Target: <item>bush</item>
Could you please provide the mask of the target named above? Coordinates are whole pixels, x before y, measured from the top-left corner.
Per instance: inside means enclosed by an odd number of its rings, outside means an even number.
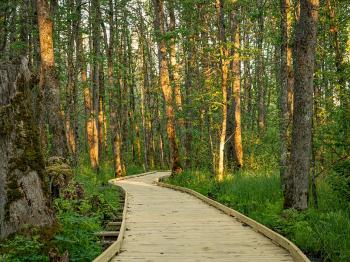
[[[58,215],[58,220],[61,225],[61,229],[58,235],[55,236],[54,242],[59,249],[62,254],[67,250],[69,254],[70,261],[90,261],[101,253],[102,249],[101,246],[96,244],[97,240],[98,240],[94,233],[102,229],[100,223],[98,216],[87,217],[73,212],[63,212]]]
[[[345,198],[346,200],[350,202],[350,160],[344,160],[334,165],[333,170],[333,171],[329,177],[328,180],[334,191],[338,193],[341,197]]]
[[[102,252],[102,245],[97,242],[98,238],[93,233],[102,230],[102,226],[109,220],[114,220],[119,206],[119,193],[117,189],[107,184],[107,181],[113,177],[113,173],[109,165],[105,164],[98,175],[92,169],[87,166],[79,166],[75,171],[74,179],[65,190],[60,198],[55,199],[54,204],[58,225],[55,225],[54,232],[50,232],[46,234],[44,229],[28,229],[29,233],[22,232],[0,243],[0,253],[5,255],[0,255],[0,261],[13,261],[17,262],[24,261],[38,261],[42,262],[49,261],[49,250],[58,251],[61,255],[68,251],[70,261],[91,261]]]
[[[49,261],[48,255],[44,251],[44,244],[40,242],[39,235],[31,236],[33,237],[18,235],[13,238],[6,241],[7,242],[0,243],[0,253],[5,255],[0,256],[0,262],[4,261],[22,262],[20,261],[37,262],[35,261],[42,262]]]

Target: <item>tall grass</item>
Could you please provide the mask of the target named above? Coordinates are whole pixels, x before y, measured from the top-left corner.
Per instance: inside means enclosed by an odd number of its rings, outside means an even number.
[[[324,261],[350,261],[350,208],[349,203],[345,201],[332,191],[328,184],[323,180],[318,180],[319,210],[311,206],[306,212],[298,212],[294,210],[283,210],[283,199],[278,172],[270,172],[265,170],[260,172],[253,172],[244,171],[228,175],[223,182],[218,183],[209,172],[194,171],[186,172],[183,175],[170,178],[168,182],[173,184],[190,188],[222,203],[252,218],[285,236],[296,244],[308,255],[314,259]]]

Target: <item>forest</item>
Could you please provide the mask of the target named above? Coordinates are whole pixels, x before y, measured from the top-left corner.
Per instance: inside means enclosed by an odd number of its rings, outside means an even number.
[[[112,180],[157,170],[172,173],[163,183],[188,188],[239,212],[265,226],[294,243],[312,261],[350,261],[350,0],[0,0],[0,261],[94,261],[112,242],[99,234],[114,223],[122,223],[125,190],[110,184]]]

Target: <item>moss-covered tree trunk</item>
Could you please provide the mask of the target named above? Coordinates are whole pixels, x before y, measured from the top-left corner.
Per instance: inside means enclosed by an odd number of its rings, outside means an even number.
[[[48,201],[45,195],[45,187],[43,181],[43,176],[45,168],[44,161],[41,153],[38,130],[32,115],[32,107],[30,99],[30,92],[34,82],[28,69],[27,65],[27,61],[24,57],[20,63],[8,64],[0,64],[0,177],[0,240],[19,230],[25,225],[32,225],[41,226],[53,224],[54,219],[53,214],[49,207]]]

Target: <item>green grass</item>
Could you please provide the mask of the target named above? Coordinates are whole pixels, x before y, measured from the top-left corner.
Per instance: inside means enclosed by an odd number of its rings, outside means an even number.
[[[134,165],[130,164],[132,165],[128,165],[126,168],[126,175],[132,175],[136,174],[143,173],[145,172],[143,168],[143,167],[138,166]]]
[[[277,172],[270,172],[266,170],[261,172],[255,171],[253,173],[246,171],[239,172],[234,175],[228,175],[226,179],[220,183],[216,182],[210,173],[197,171],[185,172],[180,176],[170,178],[168,182],[177,185],[190,188],[200,193],[216,200],[252,218],[285,236],[296,244],[309,256],[315,258],[320,258],[324,261],[350,261],[350,205],[335,193],[326,182],[322,180],[318,181],[319,209],[311,208],[307,211],[303,212],[299,212],[292,210],[283,210],[283,196],[280,187],[280,180]]]

